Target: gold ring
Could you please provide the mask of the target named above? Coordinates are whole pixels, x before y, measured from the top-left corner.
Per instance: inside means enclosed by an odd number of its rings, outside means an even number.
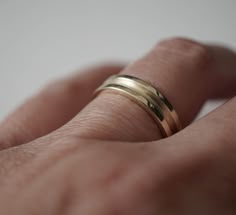
[[[108,78],[94,93],[98,93],[102,91],[107,89],[119,91],[128,97],[133,101],[139,105],[150,114],[157,124],[162,133],[163,137],[168,137],[181,130],[182,128],[179,118],[176,112],[170,102],[154,87],[148,83],[136,77],[131,76],[127,75],[115,75]]]

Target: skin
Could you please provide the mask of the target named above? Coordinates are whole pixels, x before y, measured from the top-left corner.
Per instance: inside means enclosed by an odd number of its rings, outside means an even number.
[[[47,85],[42,91],[28,100],[0,124],[0,214],[35,215],[39,214],[50,215],[69,215],[73,214],[104,215],[128,215],[132,214],[139,215],[155,214],[172,215],[200,215],[218,214],[230,215],[236,213],[236,170],[236,141],[236,96],[236,54],[228,48],[200,43],[182,38],[172,38],[160,42],[144,57],[127,66],[113,65],[106,65],[90,68],[85,71]],[[155,85],[173,104],[184,126],[183,130],[168,138],[163,139],[155,123],[145,111],[123,95],[113,92],[106,91],[93,98],[92,92],[109,76],[120,72],[139,77]],[[206,100],[226,97],[229,101],[202,119],[192,122]]]

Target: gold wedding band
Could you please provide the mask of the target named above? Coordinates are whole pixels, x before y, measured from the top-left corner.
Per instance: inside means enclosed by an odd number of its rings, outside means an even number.
[[[130,98],[133,101],[139,105],[146,111],[150,114],[150,116],[154,119],[162,133],[163,137],[168,137],[181,130],[182,128],[179,118],[176,112],[170,102],[154,87],[148,83],[136,77],[131,76],[127,75],[115,75],[108,78],[95,92],[96,93],[109,89],[118,91]]]

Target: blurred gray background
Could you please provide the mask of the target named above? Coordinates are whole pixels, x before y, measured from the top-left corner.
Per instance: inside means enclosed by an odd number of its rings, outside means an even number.
[[[236,48],[236,0],[177,0],[106,0],[79,0],[75,1],[69,0],[0,0],[0,120],[19,104],[50,80],[64,75],[84,66],[103,61],[129,61],[137,58],[146,52],[160,39],[173,36],[186,36],[203,41],[220,42]],[[204,108],[204,114],[216,105],[212,103]]]

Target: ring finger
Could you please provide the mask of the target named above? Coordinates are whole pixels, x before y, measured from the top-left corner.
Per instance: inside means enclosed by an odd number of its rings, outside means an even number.
[[[178,114],[183,126],[187,126],[194,118],[205,101],[209,98],[214,98],[218,96],[223,96],[227,97],[233,95],[236,91],[236,75],[234,72],[236,68],[235,58],[236,59],[235,53],[228,49],[215,46],[205,45],[186,39],[176,38],[163,41],[156,46],[145,56],[132,64],[122,71],[122,73],[134,76],[144,80],[150,83],[158,89],[161,93],[165,95],[172,104]],[[103,92],[96,98],[70,122],[58,131],[62,135],[73,134],[88,138],[94,138],[110,140],[137,141],[147,141],[159,139],[162,137],[161,133],[156,124],[148,114],[141,107],[122,95],[113,91],[108,90]]]

